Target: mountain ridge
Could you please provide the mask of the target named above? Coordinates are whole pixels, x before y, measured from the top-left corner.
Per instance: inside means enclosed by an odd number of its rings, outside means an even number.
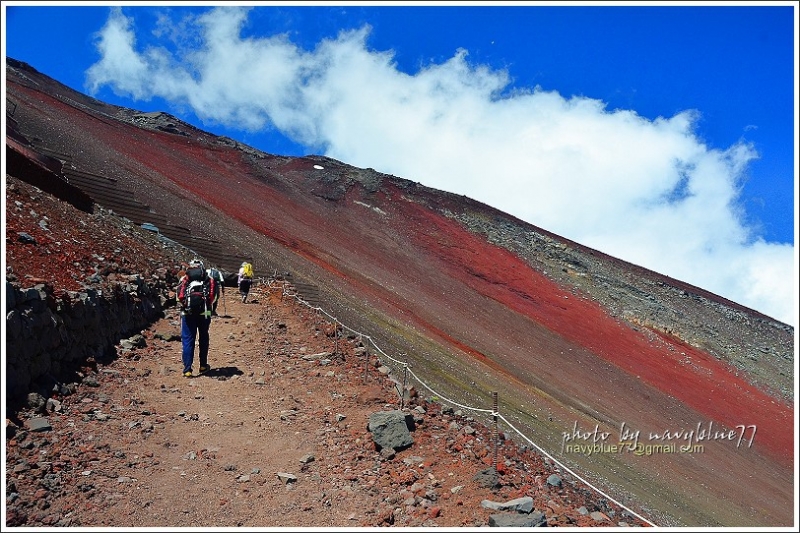
[[[374,192],[380,187],[375,183],[380,179],[388,179],[397,183],[399,188],[404,190],[413,187],[423,192],[434,193],[440,197],[479,207],[481,211],[488,211],[516,225],[525,226],[531,230],[588,254],[602,257],[610,261],[622,264],[628,269],[658,279],[682,289],[691,291],[698,296],[735,308],[762,319],[788,325],[761,312],[702,288],[589,247],[522,220],[482,202],[459,194],[433,188],[412,180],[380,172],[370,168],[364,169],[353,167],[327,156],[317,155],[308,155],[303,157],[287,156],[283,157],[286,161],[305,160],[346,166],[357,171],[347,176],[348,181],[358,181],[370,192]],[[192,133],[210,137],[212,141],[222,146],[226,146],[261,159],[270,158],[282,159],[282,157],[262,151],[225,136],[218,136],[200,129],[164,111],[155,111],[147,112],[111,105],[79,92],[55,80],[49,81],[77,98],[72,101],[81,106],[86,106],[104,114],[109,110],[117,110],[114,115],[108,113],[109,118],[122,119],[143,128],[186,136]],[[8,65],[45,76],[30,65],[11,58],[7,58]],[[341,193],[328,196],[317,190],[322,198],[336,200],[340,198]],[[88,103],[78,101],[88,98]]]
[[[125,185],[153,213],[163,213],[206,240],[235,249],[227,268],[234,269],[233,257],[252,256],[262,275],[286,271],[307,285],[325,307],[369,328],[439,381],[447,392],[482,405],[489,403],[487,390],[500,390],[523,420],[555,448],[573,420],[615,428],[622,422],[641,425],[673,424],[690,427],[706,416],[732,426],[756,417],[766,436],[761,451],[782,465],[792,464],[793,437],[784,427],[791,424],[789,403],[793,398],[792,327],[713,294],[574,243],[473,200],[368,169],[359,169],[323,156],[287,157],[267,154],[228,139],[216,137],[161,112],[143,113],[101,103],[8,59],[7,86],[21,133],[40,147],[72,157],[69,164]],[[603,458],[602,474],[618,469],[617,480],[640,476],[651,481],[659,469],[632,460]],[[708,517],[708,509],[672,510],[666,512]],[[730,503],[725,511],[740,521],[746,513]],[[599,467],[585,458],[569,457],[583,468]],[[674,469],[689,469],[683,460],[675,459]],[[638,407],[625,406],[626,398],[642,401]],[[703,391],[707,388],[720,398],[713,402]],[[726,449],[714,451],[723,463]],[[542,402],[518,399],[529,394]],[[653,410],[647,418],[638,410]]]

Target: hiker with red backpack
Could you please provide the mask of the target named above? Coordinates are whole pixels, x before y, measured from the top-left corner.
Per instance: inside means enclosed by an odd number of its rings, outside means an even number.
[[[216,281],[208,275],[201,260],[195,259],[190,262],[189,267],[179,283],[177,291],[177,296],[181,311],[181,328],[183,375],[187,377],[192,377],[192,367],[194,359],[195,341],[198,340],[199,348],[199,374],[203,374],[209,371],[208,356],[210,342],[209,337],[209,331],[214,303],[218,293],[215,285]]]

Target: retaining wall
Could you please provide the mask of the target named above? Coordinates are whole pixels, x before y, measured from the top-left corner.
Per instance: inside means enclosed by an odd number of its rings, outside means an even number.
[[[119,340],[132,336],[164,316],[163,309],[175,304],[174,295],[165,278],[154,277],[146,282],[138,275],[122,275],[114,282],[97,289],[86,289],[80,292],[69,292],[58,298],[54,297],[52,289],[48,284],[39,284],[27,289],[15,286],[6,280],[6,301],[5,392],[7,401],[11,404],[21,403],[29,392],[39,392],[47,398],[55,385],[63,382],[68,374],[90,358],[99,361],[114,359]]]

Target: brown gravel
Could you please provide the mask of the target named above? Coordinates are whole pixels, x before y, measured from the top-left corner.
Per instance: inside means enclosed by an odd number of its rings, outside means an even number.
[[[187,379],[181,375],[179,319],[174,310],[142,333],[147,345],[137,348],[117,347],[117,358],[105,365],[89,360],[80,368],[81,381],[52,395],[50,405],[6,414],[6,526],[141,527],[249,527],[486,526],[494,512],[481,506],[482,500],[504,501],[529,495],[550,526],[588,526],[647,525],[582,485],[537,454],[500,434],[496,440],[491,419],[475,419],[414,392],[401,405],[396,382],[381,372],[379,361],[354,337],[335,337],[332,324],[285,293],[282,285],[259,284],[244,305],[230,286],[211,329],[210,374]],[[7,175],[7,276],[27,284],[38,278],[54,280],[79,279],[97,266],[108,284],[116,271],[173,268],[180,254],[148,242],[148,234],[106,213],[85,214]],[[378,451],[367,428],[370,413],[403,407],[415,415],[414,445],[393,455]],[[487,488],[478,475],[495,465],[499,473],[497,486]],[[16,239],[20,230],[35,236],[38,245],[24,245]],[[32,432],[30,424],[36,418],[46,418],[51,428]],[[560,487],[548,485],[547,478],[556,472],[563,480]],[[286,483],[277,473],[291,473],[297,480]]]

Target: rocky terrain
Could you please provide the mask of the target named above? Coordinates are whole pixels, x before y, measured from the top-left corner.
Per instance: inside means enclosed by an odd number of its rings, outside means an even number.
[[[73,91],[22,63],[9,59],[6,71],[9,110],[6,154],[9,171],[96,215],[123,214],[122,230],[139,233],[141,225],[157,230],[141,241],[167,254],[178,243],[230,272],[246,257],[264,280],[288,280],[301,298],[381,347],[381,366],[417,389],[459,405],[465,416],[479,419],[498,407],[501,431],[521,443],[536,445],[619,501],[629,504],[660,525],[727,526],[785,526],[794,522],[794,330],[789,326],[698,288],[610,257],[464,197],[433,190],[415,182],[319,156],[287,157],[269,154],[195,128],[163,112],[117,108]],[[12,207],[31,220],[8,229],[6,247],[18,260],[46,242],[54,269],[10,271],[26,300],[48,292],[44,283],[86,260],[84,270],[69,275],[77,292],[87,283],[104,283],[106,273],[127,284],[120,301],[147,302],[151,310],[166,305],[135,292],[144,279],[167,285],[187,257],[172,257],[158,268],[145,251],[122,259],[119,246],[97,247],[77,231],[49,242],[54,226],[20,201]],[[635,430],[649,445],[695,435],[689,453],[674,453],[668,448],[645,454],[577,451],[564,446],[570,438],[586,444],[593,434],[622,442],[624,429]],[[758,433],[748,445],[722,437],[742,426]],[[19,331],[19,308],[9,324]],[[81,249],[60,251],[66,244],[79,244]],[[58,334],[45,340],[57,346]]]
[[[401,401],[396,380],[355,335],[335,334],[335,325],[294,297],[292,285],[275,281],[254,287],[247,304],[241,302],[234,287],[227,287],[211,332],[210,373],[189,379],[181,376],[179,318],[174,307],[150,327],[118,343],[114,356],[102,362],[89,359],[74,369],[73,380],[55,380],[28,395],[25,404],[6,416],[6,527],[250,527],[477,526],[532,523],[551,526],[649,526],[501,430],[496,436],[490,417],[477,418],[413,389]],[[81,284],[107,288],[125,274],[179,269],[188,252],[104,210],[87,214],[13,177],[7,175],[7,280],[30,285],[43,280],[60,291],[79,290]],[[368,428],[372,414],[401,410],[413,418],[412,445],[382,449]],[[502,506],[519,499],[509,510]]]

